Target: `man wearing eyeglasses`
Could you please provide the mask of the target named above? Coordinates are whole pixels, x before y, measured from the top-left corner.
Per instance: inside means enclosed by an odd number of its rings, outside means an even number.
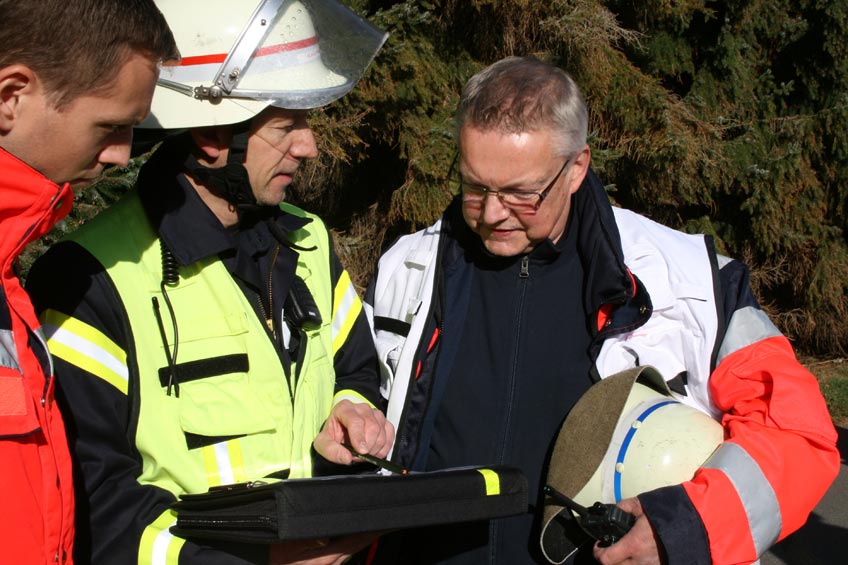
[[[425,230],[401,238],[384,254],[366,297],[390,395],[388,417],[398,427],[391,460],[413,470],[430,470],[476,464],[505,464],[520,467],[529,481],[530,507],[525,515],[493,521],[407,532],[384,539],[377,561],[402,563],[499,564],[547,563],[540,550],[537,519],[545,503],[540,493],[551,447],[565,416],[594,382],[633,366],[655,365],[677,398],[724,423],[726,441],[717,450],[714,464],[699,469],[691,481],[654,490],[619,504],[638,518],[631,532],[609,548],[585,546],[576,562],[627,563],[752,563],[771,545],[799,527],[835,477],[839,463],[836,436],[816,381],[796,360],[790,344],[759,308],[748,286],[746,266],[716,254],[709,237],[676,232],[629,211],[612,208],[602,185],[590,168],[586,106],[577,85],[564,71],[532,58],[507,58],[474,75],[465,88],[456,114],[458,153],[447,178],[458,194],[438,222]]]

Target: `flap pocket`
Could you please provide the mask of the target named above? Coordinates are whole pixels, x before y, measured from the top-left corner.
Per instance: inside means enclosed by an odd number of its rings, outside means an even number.
[[[220,437],[241,436],[274,431],[276,427],[261,398],[253,390],[244,374],[217,377],[189,382],[180,386],[180,423],[184,432],[195,436]]]
[[[244,312],[239,312],[224,316],[201,316],[193,317],[185,313],[185,309],[180,311],[179,324],[179,333],[180,343],[187,343],[222,336],[228,337],[245,334],[248,330],[248,321]]]
[[[375,347],[377,351],[379,361],[390,370],[393,377],[395,374],[401,353],[406,340],[406,337],[387,331],[375,331]]]
[[[655,312],[674,307],[678,300],[689,300],[708,301],[712,294],[712,279],[708,280],[703,284],[697,284],[680,280],[670,274],[666,261],[655,247],[645,245],[634,245],[628,252],[628,266],[631,270],[645,285],[650,295]]]
[[[37,418],[34,400],[27,389],[24,379],[19,371],[5,367],[0,369],[0,437],[11,437],[25,435],[37,430],[40,426]]]

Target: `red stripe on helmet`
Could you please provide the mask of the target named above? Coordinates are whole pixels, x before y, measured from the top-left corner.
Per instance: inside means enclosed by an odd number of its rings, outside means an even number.
[[[264,56],[276,53],[301,49],[317,44],[318,42],[317,36],[312,36],[312,37],[297,41],[275,45],[267,46],[258,49],[255,55],[258,56]]]
[[[288,51],[292,51],[309,47],[318,43],[317,36],[312,37],[297,41],[262,47],[255,52],[254,56],[260,57]],[[184,57],[178,62],[165,63],[165,66],[191,66],[207,64],[223,63],[228,54],[210,54],[196,56]]]

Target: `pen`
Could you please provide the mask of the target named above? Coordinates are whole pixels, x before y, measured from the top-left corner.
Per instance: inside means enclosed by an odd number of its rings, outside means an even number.
[[[371,455],[358,453],[354,448],[348,445],[342,444],[353,455],[369,463],[396,474],[404,475],[408,474],[408,470],[387,460],[376,457]]]

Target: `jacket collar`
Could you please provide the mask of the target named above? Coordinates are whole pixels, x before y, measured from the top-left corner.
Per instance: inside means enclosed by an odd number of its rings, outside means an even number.
[[[53,226],[70,212],[73,204],[73,192],[68,183],[60,186],[48,179],[15,156],[0,148],[0,208],[0,233],[4,234],[0,240],[0,256],[5,271],[26,245],[48,233]]]
[[[624,261],[621,239],[610,202],[602,183],[590,167],[580,188],[572,198],[571,217],[569,221],[569,238],[576,237],[576,249],[583,265],[585,279],[584,294],[584,308],[596,318],[589,325],[603,338],[635,328],[647,321],[652,310],[650,298],[638,278],[631,274]],[[442,265],[450,266],[465,253],[478,253],[483,247],[479,237],[470,230],[462,218],[460,201],[456,198],[447,209],[443,226],[448,241],[455,240],[459,245],[445,247],[440,251],[443,255]],[[561,247],[547,241],[534,250],[531,255],[551,256],[562,251]],[[508,258],[508,263],[514,262],[517,258]]]
[[[577,239],[577,245],[583,264],[586,280],[584,303],[588,312],[595,312],[604,305],[621,305],[633,296],[635,291],[634,282],[624,261],[621,239],[609,199],[602,183],[590,167],[581,186],[573,196],[571,213],[579,217]]]

